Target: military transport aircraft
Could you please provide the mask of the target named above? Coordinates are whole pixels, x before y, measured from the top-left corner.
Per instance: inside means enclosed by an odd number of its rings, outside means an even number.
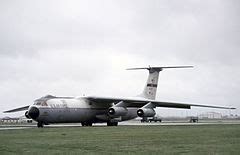
[[[39,127],[53,123],[76,123],[78,122],[82,124],[82,126],[92,126],[92,123],[100,123],[107,122],[107,126],[117,126],[119,122],[128,120],[133,119],[137,117],[153,117],[155,114],[155,108],[157,107],[178,108],[189,109],[193,106],[214,108],[229,109],[234,109],[236,108],[207,105],[180,103],[169,102],[159,101],[155,100],[157,90],[158,82],[159,72],[165,69],[174,68],[189,68],[193,66],[183,66],[161,67],[150,67],[145,68],[130,68],[126,70],[134,70],[145,69],[149,71],[147,82],[142,93],[136,97],[128,98],[123,98],[101,97],[96,96],[70,97],[58,97],[50,95],[45,96],[35,100],[33,104],[19,108],[11,110],[5,111],[5,113],[28,110],[25,112],[25,116],[34,120],[38,122],[37,125]]]

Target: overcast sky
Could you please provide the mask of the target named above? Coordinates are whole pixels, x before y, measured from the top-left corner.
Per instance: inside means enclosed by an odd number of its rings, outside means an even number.
[[[240,19],[240,0],[213,0],[209,1],[195,0],[103,0],[78,0],[74,1],[68,0],[63,1],[57,0],[26,1],[0,0],[0,85],[1,111],[32,104],[34,99],[49,94],[60,96],[70,96],[95,95],[116,97],[121,96],[133,96],[141,93],[147,78],[147,71],[125,71],[129,67],[145,67],[149,65],[156,66],[195,65],[195,69],[174,69],[161,72],[157,96],[157,100],[219,105],[224,106],[233,106],[239,109],[231,112],[240,115],[239,95],[240,73]],[[190,110],[169,110],[162,108],[158,108],[158,115],[185,115],[198,114],[205,111],[220,111],[215,109],[197,108]],[[229,110],[219,110],[225,114],[229,114]],[[0,117],[8,115],[1,112]]]

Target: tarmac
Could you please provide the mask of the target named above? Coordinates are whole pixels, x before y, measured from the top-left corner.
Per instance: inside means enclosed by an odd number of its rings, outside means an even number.
[[[131,121],[119,122],[119,126],[157,126],[155,125],[162,126],[188,126],[197,125],[195,126],[202,125],[208,125],[215,124],[213,125],[220,124],[240,124],[240,120],[208,120],[197,122],[198,123],[183,122],[175,121],[177,122],[172,121],[160,122],[145,122],[141,123],[140,121],[133,120],[135,121]],[[13,130],[26,129],[37,128],[37,126],[35,123],[29,124],[22,124],[18,123],[20,124],[0,124],[0,130]],[[44,128],[51,128],[68,127],[83,127],[79,124],[81,123],[69,123],[67,124],[57,124],[45,125]],[[92,125],[95,126],[99,126],[106,127],[106,123],[97,123]]]

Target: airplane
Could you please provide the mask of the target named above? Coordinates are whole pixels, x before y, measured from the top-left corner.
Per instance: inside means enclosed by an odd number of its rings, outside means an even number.
[[[37,127],[41,128],[45,125],[56,123],[81,123],[82,126],[92,126],[93,123],[107,123],[107,126],[117,126],[118,122],[130,120],[139,117],[152,117],[156,114],[155,109],[156,107],[175,108],[189,109],[193,106],[200,107],[216,108],[225,109],[236,109],[232,107],[228,107],[196,104],[180,103],[160,101],[155,100],[158,84],[159,73],[165,69],[180,68],[191,68],[194,66],[182,66],[160,67],[149,67],[143,68],[129,68],[126,70],[148,70],[149,74],[143,92],[139,95],[135,97],[128,98],[124,98],[120,97],[119,98],[107,97],[89,96],[75,97],[58,97],[50,95],[45,96],[35,100],[33,104],[18,108],[6,111],[3,112],[6,113],[28,110],[25,112],[25,116],[30,119],[37,121]]]

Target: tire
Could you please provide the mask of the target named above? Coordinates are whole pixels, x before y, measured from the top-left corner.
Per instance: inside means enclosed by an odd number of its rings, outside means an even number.
[[[90,123],[87,123],[87,126],[92,126],[92,122],[88,122]]]
[[[84,126],[92,126],[92,122],[81,122],[81,125]]]
[[[43,126],[44,126],[42,122],[38,122],[37,125],[38,128],[43,128]]]
[[[107,122],[107,126],[118,126],[118,122]]]

